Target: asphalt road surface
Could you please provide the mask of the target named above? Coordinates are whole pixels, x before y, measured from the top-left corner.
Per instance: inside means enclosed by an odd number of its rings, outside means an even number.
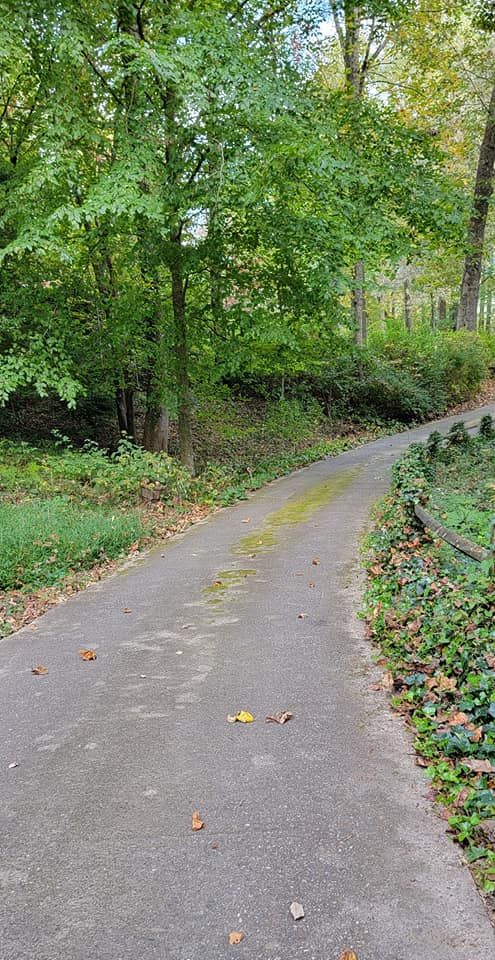
[[[372,504],[387,488],[391,462],[410,441],[427,435],[431,426],[363,446],[272,483],[247,501],[222,511],[112,577],[51,610],[35,624],[0,644],[1,960],[337,960],[341,950],[353,948],[361,960],[492,960],[495,956],[494,934],[468,871],[425,796],[428,786],[400,720],[391,713],[383,693],[370,690],[377,675],[358,617],[362,586],[358,548]],[[226,717],[242,708],[255,714],[254,724],[227,724]],[[283,726],[265,722],[266,714],[289,709],[295,717]],[[295,923],[288,911],[292,901],[302,902],[306,916]],[[96,649],[97,661],[84,663],[77,654],[81,646]],[[190,816],[198,809],[206,827],[193,833]],[[244,932],[240,945],[228,946],[230,931]],[[47,677],[31,674],[36,663],[48,667]],[[469,423],[494,406],[465,416]],[[435,426],[447,430],[454,417]]]

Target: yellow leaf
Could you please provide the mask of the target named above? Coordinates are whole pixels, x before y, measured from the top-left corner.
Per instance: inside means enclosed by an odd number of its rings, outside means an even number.
[[[244,710],[240,710],[236,715],[236,721],[243,723],[250,723],[254,721],[254,716],[250,713]]]

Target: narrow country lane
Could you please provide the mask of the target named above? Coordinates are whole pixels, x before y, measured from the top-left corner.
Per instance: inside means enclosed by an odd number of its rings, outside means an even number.
[[[369,690],[377,674],[357,616],[361,600],[359,545],[373,503],[387,489],[391,462],[412,441],[430,433],[431,425],[327,459],[266,487],[249,500],[225,510],[110,579],[69,600],[0,645],[1,778],[0,960],[336,960],[343,948],[354,948],[360,960],[491,960],[495,955],[493,931],[469,873],[426,798],[427,780],[415,764],[410,741],[382,694]],[[225,717],[243,708],[254,713],[256,723],[228,725]],[[266,714],[289,709],[295,717],[283,726],[265,722]],[[292,900],[304,904],[305,918],[295,923],[288,911]],[[96,662],[83,662],[77,655],[82,646],[97,650]],[[193,834],[190,815],[198,809],[206,828]],[[237,947],[228,945],[229,931],[244,931],[244,940]],[[467,424],[494,410],[493,405],[465,416]],[[45,664],[48,676],[32,676],[34,664]],[[434,425],[444,431],[458,416]]]

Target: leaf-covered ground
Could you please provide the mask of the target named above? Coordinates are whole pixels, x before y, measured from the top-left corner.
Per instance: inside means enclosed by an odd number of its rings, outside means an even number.
[[[455,838],[461,843],[474,874],[485,893],[495,893],[495,582],[488,563],[482,565],[461,556],[412,521],[410,508],[411,488],[418,480],[420,465],[412,452],[396,469],[393,492],[380,507],[369,543],[367,606],[369,636],[380,646],[380,662],[386,669],[382,685],[391,692],[393,704],[414,732],[419,765],[426,767],[432,782],[431,793]],[[489,480],[485,472],[487,441],[475,441],[467,449],[447,458],[438,471],[443,483],[433,491],[449,488],[449,521],[455,514],[455,476],[462,484],[459,501],[468,496],[479,505],[478,484]]]
[[[495,515],[495,443],[478,443],[469,445],[467,449],[453,450],[436,463],[434,480],[431,487],[430,500],[433,512],[449,527],[484,546],[488,546],[492,516]]]

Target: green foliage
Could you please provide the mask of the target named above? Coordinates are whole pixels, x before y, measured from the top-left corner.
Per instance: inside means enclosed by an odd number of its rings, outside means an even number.
[[[446,440],[447,444],[454,446],[467,446],[470,442],[470,436],[466,427],[463,421],[455,422],[450,428]]]
[[[480,424],[479,431],[479,435],[483,438],[489,440],[495,439],[495,425],[493,419],[493,417],[489,414],[482,416]]]
[[[413,463],[422,468],[422,456],[417,448],[405,456],[407,468],[396,467],[393,494],[382,505],[369,543],[367,607],[372,636],[380,647],[393,679],[394,705],[409,718],[417,733],[416,748],[426,760],[438,802],[446,805],[454,835],[463,846],[485,891],[495,891],[495,853],[492,835],[484,824],[495,815],[495,634],[493,626],[495,584],[483,566],[464,559],[445,544],[431,540],[426,532],[411,526],[409,512],[410,489],[403,474],[414,474]],[[465,448],[449,448],[448,457],[456,460],[455,471],[470,479],[474,489],[480,481],[476,456],[469,465],[469,455]],[[486,441],[480,440],[479,451],[486,449]]]
[[[128,510],[124,512],[100,505],[84,505],[73,503],[67,497],[57,496],[49,500],[33,499],[20,504],[0,503],[0,590],[22,589],[31,591],[48,586],[60,585],[69,573],[88,569],[96,563],[122,556],[132,544],[146,532],[146,526],[138,513]]]
[[[430,493],[431,510],[437,516],[451,529],[487,548],[489,543],[492,518],[495,512],[495,438],[482,433],[480,428],[479,436],[475,437],[462,438],[461,443],[447,443],[436,460]]]
[[[81,451],[64,446],[57,451],[33,448],[26,444],[18,444],[0,440],[0,493],[34,493],[40,495],[64,494],[92,501],[103,500],[116,504],[120,502],[135,503],[139,500],[141,487],[158,484],[165,499],[184,498],[189,491],[191,480],[189,474],[171,457],[163,453],[155,454],[142,450],[126,440],[122,440],[114,454],[108,454],[92,443],[87,443]]]

